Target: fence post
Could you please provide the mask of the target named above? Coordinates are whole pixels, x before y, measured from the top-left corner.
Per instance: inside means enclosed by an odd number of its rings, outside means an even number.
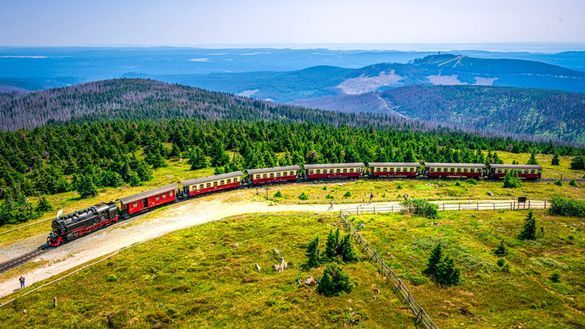
[[[479,202],[477,202],[477,210],[479,210]]]
[[[544,200],[544,208],[542,209],[546,209],[547,207],[547,202],[548,201]]]
[[[445,211],[445,203],[443,203],[442,206],[443,209],[441,210]]]
[[[531,209],[531,200],[529,200],[528,203],[528,209]]]
[[[377,214],[375,205],[373,208],[374,212],[374,214]]]
[[[459,211],[461,211],[461,203],[458,203],[459,207]]]
[[[394,211],[393,212],[394,208],[392,203],[391,208],[391,213],[395,212]]]

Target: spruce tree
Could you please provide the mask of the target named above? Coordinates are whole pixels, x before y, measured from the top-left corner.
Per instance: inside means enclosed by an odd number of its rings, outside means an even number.
[[[537,165],[538,163],[535,157],[535,153],[533,152],[532,151],[529,159],[527,163],[529,165]]]
[[[508,254],[508,251],[505,245],[503,240],[501,240],[500,243],[496,249],[495,248],[494,254],[498,256],[502,257]]]
[[[343,238],[341,242],[341,255],[344,262],[351,262],[359,260],[354,250],[352,245],[351,236],[348,234],[343,237]]]
[[[455,285],[460,284],[460,271],[455,266],[453,261],[450,257],[446,257],[437,264],[436,268],[436,272],[434,276],[435,282],[442,286]]]
[[[320,263],[319,237],[317,237],[311,241],[306,247],[306,252],[305,254],[307,258],[306,268],[310,269],[311,268],[318,267]]]
[[[208,162],[206,157],[201,148],[195,145],[191,151],[189,159],[189,164],[191,164],[191,170],[193,170],[205,168],[208,166]]]
[[[36,211],[43,213],[49,211],[51,211],[53,208],[49,201],[48,201],[44,195],[42,196],[41,196],[38,202],[36,207]]]
[[[342,292],[349,293],[351,292],[354,286],[349,277],[339,266],[335,264],[331,264],[326,267],[323,275],[318,284],[317,291],[322,294],[329,297],[338,295],[342,293]]]
[[[527,217],[526,217],[524,225],[522,230],[519,236],[519,239],[524,240],[535,240],[536,238],[536,219],[532,210],[529,210]]]
[[[442,247],[440,242],[432,251],[430,256],[428,260],[427,266],[423,273],[424,274],[431,277],[434,277],[437,271],[437,266],[441,260],[442,258]]]
[[[338,240],[336,239],[336,235],[331,231],[330,231],[327,237],[327,239],[325,248],[324,257],[328,260],[332,260],[337,256]]]
[[[86,198],[90,197],[97,196],[98,193],[97,188],[91,176],[87,175],[83,175],[79,176],[76,182],[76,187],[77,191],[80,195],[81,198]]]
[[[504,188],[517,188],[521,186],[520,180],[516,171],[512,170],[507,172],[504,178],[503,185]]]
[[[553,156],[551,163],[551,165],[555,165],[556,166],[560,165],[560,161],[559,156],[556,152]]]

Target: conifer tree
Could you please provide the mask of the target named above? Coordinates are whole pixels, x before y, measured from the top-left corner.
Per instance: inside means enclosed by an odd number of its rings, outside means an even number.
[[[560,161],[559,156],[556,152],[553,156],[553,157],[551,161],[551,165],[555,165],[556,166],[560,165]]]
[[[334,234],[333,231],[330,231],[327,237],[327,239],[324,253],[324,257],[328,260],[332,260],[337,256],[338,244],[339,246],[338,239],[339,235]]]
[[[307,268],[311,268],[318,267],[320,263],[319,237],[317,237],[314,239],[307,245],[305,254],[308,259],[307,260],[306,266]]]
[[[91,176],[87,175],[83,175],[79,176],[76,182],[76,189],[78,193],[79,193],[81,198],[86,198],[90,197],[95,196],[98,194],[97,188]]]
[[[329,297],[332,296],[336,296],[342,293],[342,292],[349,293],[351,292],[354,286],[349,277],[337,264],[331,264],[326,267],[323,275],[318,284],[317,291],[322,294]]]
[[[205,168],[208,166],[208,162],[206,157],[201,148],[197,146],[194,146],[191,151],[190,154],[189,159],[189,163],[191,166],[191,170],[193,170]]]
[[[351,236],[348,234],[343,237],[343,238],[341,242],[341,252],[342,260],[345,262],[351,262],[359,260],[354,250],[352,245]]]
[[[494,254],[498,256],[502,257],[508,254],[508,251],[505,245],[503,240],[501,240],[500,243],[496,249],[495,248]]]
[[[522,230],[519,236],[519,239],[524,240],[535,240],[536,238],[536,219],[532,210],[529,210]]]
[[[535,153],[533,152],[532,151],[529,159],[527,163],[529,165],[537,165],[538,163],[535,157]]]
[[[432,277],[436,274],[437,270],[437,266],[441,260],[442,258],[442,247],[440,242],[432,251],[430,256],[428,260],[427,266],[423,273],[424,274],[428,276]]]
[[[442,286],[449,285],[456,285],[460,283],[460,271],[455,266],[453,261],[450,257],[446,257],[437,264],[436,268],[436,272],[434,276],[435,282]]]
[[[43,196],[45,195],[41,196],[38,202],[36,207],[36,211],[43,213],[49,211],[50,211],[54,208],[52,206],[45,196]]]

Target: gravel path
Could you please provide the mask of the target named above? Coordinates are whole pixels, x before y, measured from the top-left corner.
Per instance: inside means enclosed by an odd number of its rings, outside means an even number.
[[[131,245],[159,237],[165,234],[182,229],[232,216],[253,213],[269,213],[295,211],[320,212],[329,212],[329,204],[293,205],[273,205],[263,202],[226,202],[219,198],[212,200],[203,200],[197,199],[182,203],[165,209],[155,218],[146,219],[141,221],[139,217],[118,224],[69,243],[45,253],[33,261],[47,260],[43,266],[6,278],[0,282],[0,298],[13,293],[18,286],[18,276],[25,275],[28,285],[46,279],[73,268]],[[31,245],[38,246],[39,242],[43,242],[47,234],[42,234],[19,242],[2,250],[1,255],[5,258],[12,258],[32,249]],[[334,211],[347,208],[354,208],[360,204],[334,205]],[[397,202],[373,203],[376,207],[386,207],[400,204]],[[500,200],[500,202],[513,202]]]

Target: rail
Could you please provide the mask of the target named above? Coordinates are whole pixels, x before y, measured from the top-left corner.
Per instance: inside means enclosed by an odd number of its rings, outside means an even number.
[[[522,210],[531,209],[540,210],[550,208],[550,202],[546,201],[534,201],[530,200],[525,202],[470,202],[460,203],[435,203],[437,206],[439,211],[453,211],[476,210]],[[389,213],[398,213],[405,209],[401,204],[378,206],[369,204],[352,208],[343,209],[342,212],[349,214],[366,214]]]
[[[416,318],[415,319],[416,324],[428,329],[437,329],[437,326],[420,304],[418,304],[404,283],[380,257],[377,252],[377,251],[370,247],[368,243],[362,237],[357,230],[353,227],[348,219],[349,213],[342,210],[340,212],[341,222],[344,227],[359,244],[363,252],[378,265],[378,270],[381,274],[390,279],[393,289],[399,296],[406,306],[408,306]]]

